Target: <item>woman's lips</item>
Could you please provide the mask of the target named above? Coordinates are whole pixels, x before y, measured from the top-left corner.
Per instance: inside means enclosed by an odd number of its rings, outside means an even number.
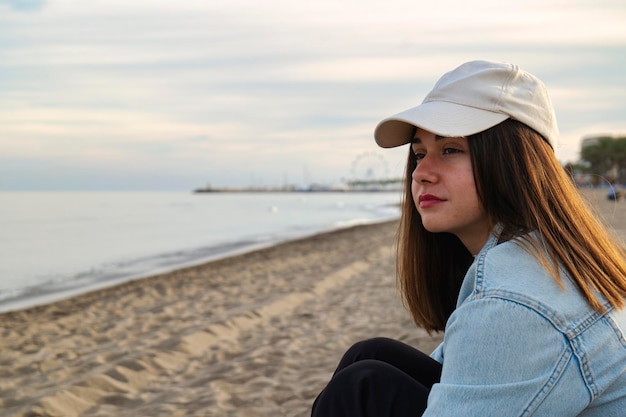
[[[432,207],[446,200],[444,200],[440,198],[430,194],[423,194],[418,197],[419,208],[427,208]]]

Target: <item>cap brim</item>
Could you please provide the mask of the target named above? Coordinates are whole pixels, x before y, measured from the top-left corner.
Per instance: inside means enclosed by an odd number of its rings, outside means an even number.
[[[440,136],[449,137],[462,137],[478,133],[496,125],[509,118],[508,115],[447,102],[437,102],[428,102],[407,110],[385,119],[378,124],[374,134],[377,144],[385,149],[402,145],[412,142],[415,126]]]

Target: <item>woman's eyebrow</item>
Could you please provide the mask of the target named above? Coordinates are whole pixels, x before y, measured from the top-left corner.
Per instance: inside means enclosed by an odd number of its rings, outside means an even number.
[[[422,140],[418,137],[414,137],[411,142],[413,144],[417,144],[422,143]],[[447,138],[449,138],[445,136],[435,135],[435,141],[438,141]]]

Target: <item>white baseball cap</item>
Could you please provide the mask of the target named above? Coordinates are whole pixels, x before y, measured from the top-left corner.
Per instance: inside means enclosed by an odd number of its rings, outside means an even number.
[[[374,134],[377,144],[385,149],[412,142],[415,126],[437,135],[447,137],[462,137],[482,132],[510,118],[521,122],[533,129],[541,135],[555,148],[558,136],[558,129],[553,107],[545,86],[538,78],[512,64],[492,61],[472,61],[464,64],[442,76],[420,105],[385,119],[378,124]]]

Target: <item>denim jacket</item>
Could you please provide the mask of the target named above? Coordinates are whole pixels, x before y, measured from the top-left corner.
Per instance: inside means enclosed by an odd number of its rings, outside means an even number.
[[[465,276],[456,308],[447,323],[443,342],[430,356],[443,364],[441,381],[432,388],[424,417],[503,416],[560,416],[611,417],[626,416],[626,310],[617,311],[608,306],[605,314],[592,310],[566,274],[562,273],[564,290],[529,253],[514,241],[500,243],[492,236],[479,254]]]

